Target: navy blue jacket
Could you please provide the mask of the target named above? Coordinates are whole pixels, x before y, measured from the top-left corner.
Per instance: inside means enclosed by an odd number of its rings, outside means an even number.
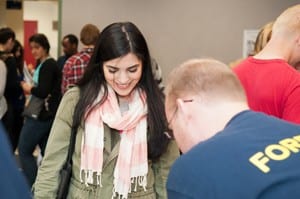
[[[300,126],[292,124],[276,118],[260,113],[249,111],[243,111],[235,116],[226,126],[223,130],[211,138],[199,144],[183,155],[176,161],[170,171],[167,184],[168,196],[169,199],[263,199],[300,199]]]

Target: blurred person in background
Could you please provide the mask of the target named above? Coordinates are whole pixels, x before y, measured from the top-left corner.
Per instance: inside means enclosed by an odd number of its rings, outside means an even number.
[[[78,39],[75,35],[71,34],[68,34],[64,36],[62,42],[63,51],[64,55],[60,56],[57,60],[57,64],[58,64],[60,70],[62,71],[63,69],[63,67],[68,58],[69,58],[73,55],[77,53],[78,49]]]
[[[1,159],[0,168],[0,174],[2,179],[0,182],[0,188],[1,198],[10,199],[28,199],[32,198],[31,195],[29,186],[28,186],[24,177],[18,167],[13,153],[11,149],[11,147],[6,135],[5,130],[0,121],[0,161]]]
[[[54,117],[61,99],[61,93],[60,89],[61,79],[61,72],[58,67],[56,61],[49,55],[50,45],[46,36],[38,33],[33,35],[29,38],[29,42],[32,54],[38,63],[33,76],[34,85],[32,85],[23,81],[21,85],[25,93],[30,95],[29,100],[33,96],[44,100],[43,108],[37,117],[25,116],[25,121],[20,135],[18,147],[20,160],[22,168],[30,186],[33,184],[37,173],[37,163],[33,154],[37,144],[40,148],[42,156],[43,155]]]
[[[81,30],[80,35],[80,40],[83,45],[83,46],[82,50],[68,59],[63,67],[62,80],[61,90],[63,94],[71,87],[73,87],[82,76],[87,66],[94,51],[94,47],[99,36],[100,32],[100,31],[95,25],[91,24],[85,24]]]
[[[7,111],[2,119],[4,125],[12,146],[13,150],[15,150],[17,146],[18,138],[22,124],[17,112],[22,110],[19,109],[20,107],[18,102],[24,106],[25,98],[20,84],[22,80],[22,71],[19,70],[17,62],[12,50],[14,50],[15,45],[15,34],[13,30],[9,28],[0,28],[0,55],[6,66],[7,75],[6,76],[6,83],[4,95],[7,103]],[[16,126],[17,119],[19,122],[18,126]]]
[[[263,112],[288,121],[300,124],[300,73],[292,66],[298,66],[300,62],[300,25],[299,21],[300,15],[300,3],[287,9],[276,19],[273,25],[271,37],[262,50],[255,55],[247,58],[233,69],[240,80],[245,89],[249,105],[252,110]]]
[[[1,59],[1,55],[0,58],[0,123],[1,123],[0,125],[3,125],[2,119],[7,110],[7,103],[4,94],[6,84],[6,80],[7,72],[6,66],[4,62],[5,61]]]
[[[8,79],[7,82],[14,81],[17,83],[15,88],[12,93],[12,91],[6,91],[10,93],[9,102],[9,108],[8,112],[6,116],[10,127],[9,130],[9,138],[12,145],[13,151],[15,151],[17,147],[20,134],[23,124],[24,118],[22,114],[24,109],[25,103],[25,96],[22,88],[20,83],[23,81],[24,77],[23,71],[24,65],[24,53],[23,48],[19,41],[15,40],[15,42],[13,48],[11,52],[11,56],[15,59],[15,65],[14,69],[16,70],[16,75],[17,73],[16,79]]]

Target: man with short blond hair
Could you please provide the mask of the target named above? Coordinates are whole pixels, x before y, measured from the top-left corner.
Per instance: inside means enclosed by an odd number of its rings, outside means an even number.
[[[172,71],[166,86],[166,114],[170,131],[166,134],[172,137],[172,133],[179,147],[184,154],[176,160],[168,176],[167,189],[169,199],[190,199],[241,198],[245,199],[264,198],[280,199],[284,198],[295,199],[300,199],[300,126],[267,115],[263,113],[254,112],[249,110],[243,88],[238,79],[228,66],[216,60],[210,59],[194,59],[186,62]]]

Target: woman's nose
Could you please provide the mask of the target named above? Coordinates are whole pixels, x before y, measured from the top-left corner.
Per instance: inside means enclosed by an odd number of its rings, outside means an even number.
[[[125,72],[120,72],[117,77],[117,79],[119,83],[123,83],[124,84],[128,82],[129,78],[128,74]]]

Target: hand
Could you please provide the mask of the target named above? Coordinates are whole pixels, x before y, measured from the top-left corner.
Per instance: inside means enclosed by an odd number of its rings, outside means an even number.
[[[35,70],[34,66],[30,63],[30,64],[27,65],[28,70],[31,74],[32,76]]]
[[[22,88],[25,93],[26,94],[30,94],[31,92],[31,90],[33,86],[28,83],[24,82],[26,81],[21,81],[21,83],[20,83]]]

